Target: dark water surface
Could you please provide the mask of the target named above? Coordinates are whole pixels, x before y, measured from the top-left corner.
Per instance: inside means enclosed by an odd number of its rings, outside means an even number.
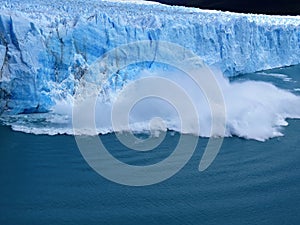
[[[209,168],[203,172],[198,171],[199,162],[207,142],[206,138],[200,138],[198,145],[191,159],[181,171],[169,179],[161,183],[150,186],[136,187],[125,186],[114,183],[103,178],[90,168],[81,155],[73,136],[63,135],[50,136],[29,134],[12,131],[10,127],[0,125],[0,225],[66,224],[85,225],[98,224],[125,225],[133,224],[144,225],[167,224],[232,225],[285,225],[300,225],[300,120],[288,120],[289,126],[285,127],[282,131],[285,136],[271,139],[264,142],[242,139],[237,137],[225,138],[220,152],[215,160]],[[146,165],[155,163],[167,157],[172,152],[178,141],[179,134],[168,132],[166,138],[159,148],[150,152],[142,152],[138,153],[126,150],[117,140],[114,134],[101,135],[101,140],[116,158],[127,163],[137,165]],[[261,80],[273,83],[277,86],[299,94],[300,65],[293,67],[273,70],[255,74],[250,74],[234,78],[236,82],[248,80]]]
[[[237,138],[226,138],[219,154],[211,166],[205,172],[199,172],[197,168],[207,140],[202,138],[191,160],[181,171],[167,181],[155,185],[144,187],[132,187],[116,184],[103,178],[91,169],[83,159],[72,136],[58,135],[60,136],[35,135],[12,131],[9,127],[0,127],[1,146],[0,157],[0,224],[131,224],[252,224],[286,224],[295,225],[300,224],[300,155],[299,146],[300,120],[289,120],[290,125],[284,131],[285,137],[276,138],[263,142],[254,141]],[[130,158],[133,154],[116,150],[119,146],[116,142],[115,136],[111,134],[101,137],[106,146],[121,158]],[[168,152],[178,137],[169,134],[159,152],[155,153],[152,157],[165,157],[164,152]]]

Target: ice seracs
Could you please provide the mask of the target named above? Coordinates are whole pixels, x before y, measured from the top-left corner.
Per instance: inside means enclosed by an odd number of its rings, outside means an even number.
[[[0,8],[0,89],[1,107],[0,112],[4,110],[14,114],[18,113],[45,112],[53,105],[53,98],[67,93],[72,94],[75,83],[87,66],[91,64],[104,53],[120,45],[140,40],[161,40],[176,43],[191,50],[201,57],[208,65],[218,67],[227,76],[277,67],[293,65],[300,63],[300,17],[280,16],[252,15],[167,6],[160,4],[137,2],[111,1],[101,1],[91,0],[87,2],[82,0],[72,1],[57,1],[53,0],[43,1],[28,0],[22,1],[17,0],[4,2]],[[127,77],[134,76],[133,71],[128,70]]]

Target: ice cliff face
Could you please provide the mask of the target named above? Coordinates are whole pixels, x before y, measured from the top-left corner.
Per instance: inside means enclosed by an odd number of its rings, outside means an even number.
[[[12,3],[4,2],[0,9],[0,112],[7,111],[13,113],[45,112],[52,106],[55,95],[63,96],[74,91],[75,82],[95,60],[107,51],[119,45],[141,40],[161,40],[176,43],[191,50],[201,57],[207,64],[218,67],[228,76],[277,67],[292,65],[300,63],[300,17],[264,16],[229,13],[166,6],[153,3],[107,2],[94,0],[86,2],[82,0],[74,1],[54,1],[40,2],[32,0],[20,1],[16,0]]]

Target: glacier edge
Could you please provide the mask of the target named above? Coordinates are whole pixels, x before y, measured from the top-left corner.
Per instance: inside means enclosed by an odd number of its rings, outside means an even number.
[[[167,6],[159,4],[151,4],[118,2],[92,1],[88,4],[80,0],[71,3],[67,1],[55,2],[50,0],[45,3],[28,0],[20,2],[16,0],[13,4],[7,2],[0,9],[0,96],[1,100],[0,111],[8,111],[13,114],[21,113],[44,112],[50,110],[56,95],[62,96],[73,93],[77,81],[89,65],[106,52],[120,45],[141,40],[156,40],[169,41],[178,44],[191,50],[201,57],[206,64],[220,68],[223,73],[228,76],[278,67],[300,64],[300,17],[251,15]]]

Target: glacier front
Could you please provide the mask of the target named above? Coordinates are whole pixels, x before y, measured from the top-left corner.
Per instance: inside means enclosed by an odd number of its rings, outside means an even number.
[[[242,73],[253,72],[265,69],[300,64],[300,17],[282,16],[252,15],[169,6],[148,2],[127,2],[91,0],[87,2],[82,0],[66,1],[57,1],[53,0],[43,1],[28,0],[22,1],[17,0],[4,2],[0,8],[0,113],[5,111],[12,114],[42,112],[48,112],[54,104],[54,99],[58,96],[62,97],[73,93],[76,82],[93,62],[106,52],[120,45],[141,40],[157,40],[173,42],[191,50],[203,59],[207,65],[219,68],[227,76],[233,76]],[[128,77],[135,75],[128,73]]]

